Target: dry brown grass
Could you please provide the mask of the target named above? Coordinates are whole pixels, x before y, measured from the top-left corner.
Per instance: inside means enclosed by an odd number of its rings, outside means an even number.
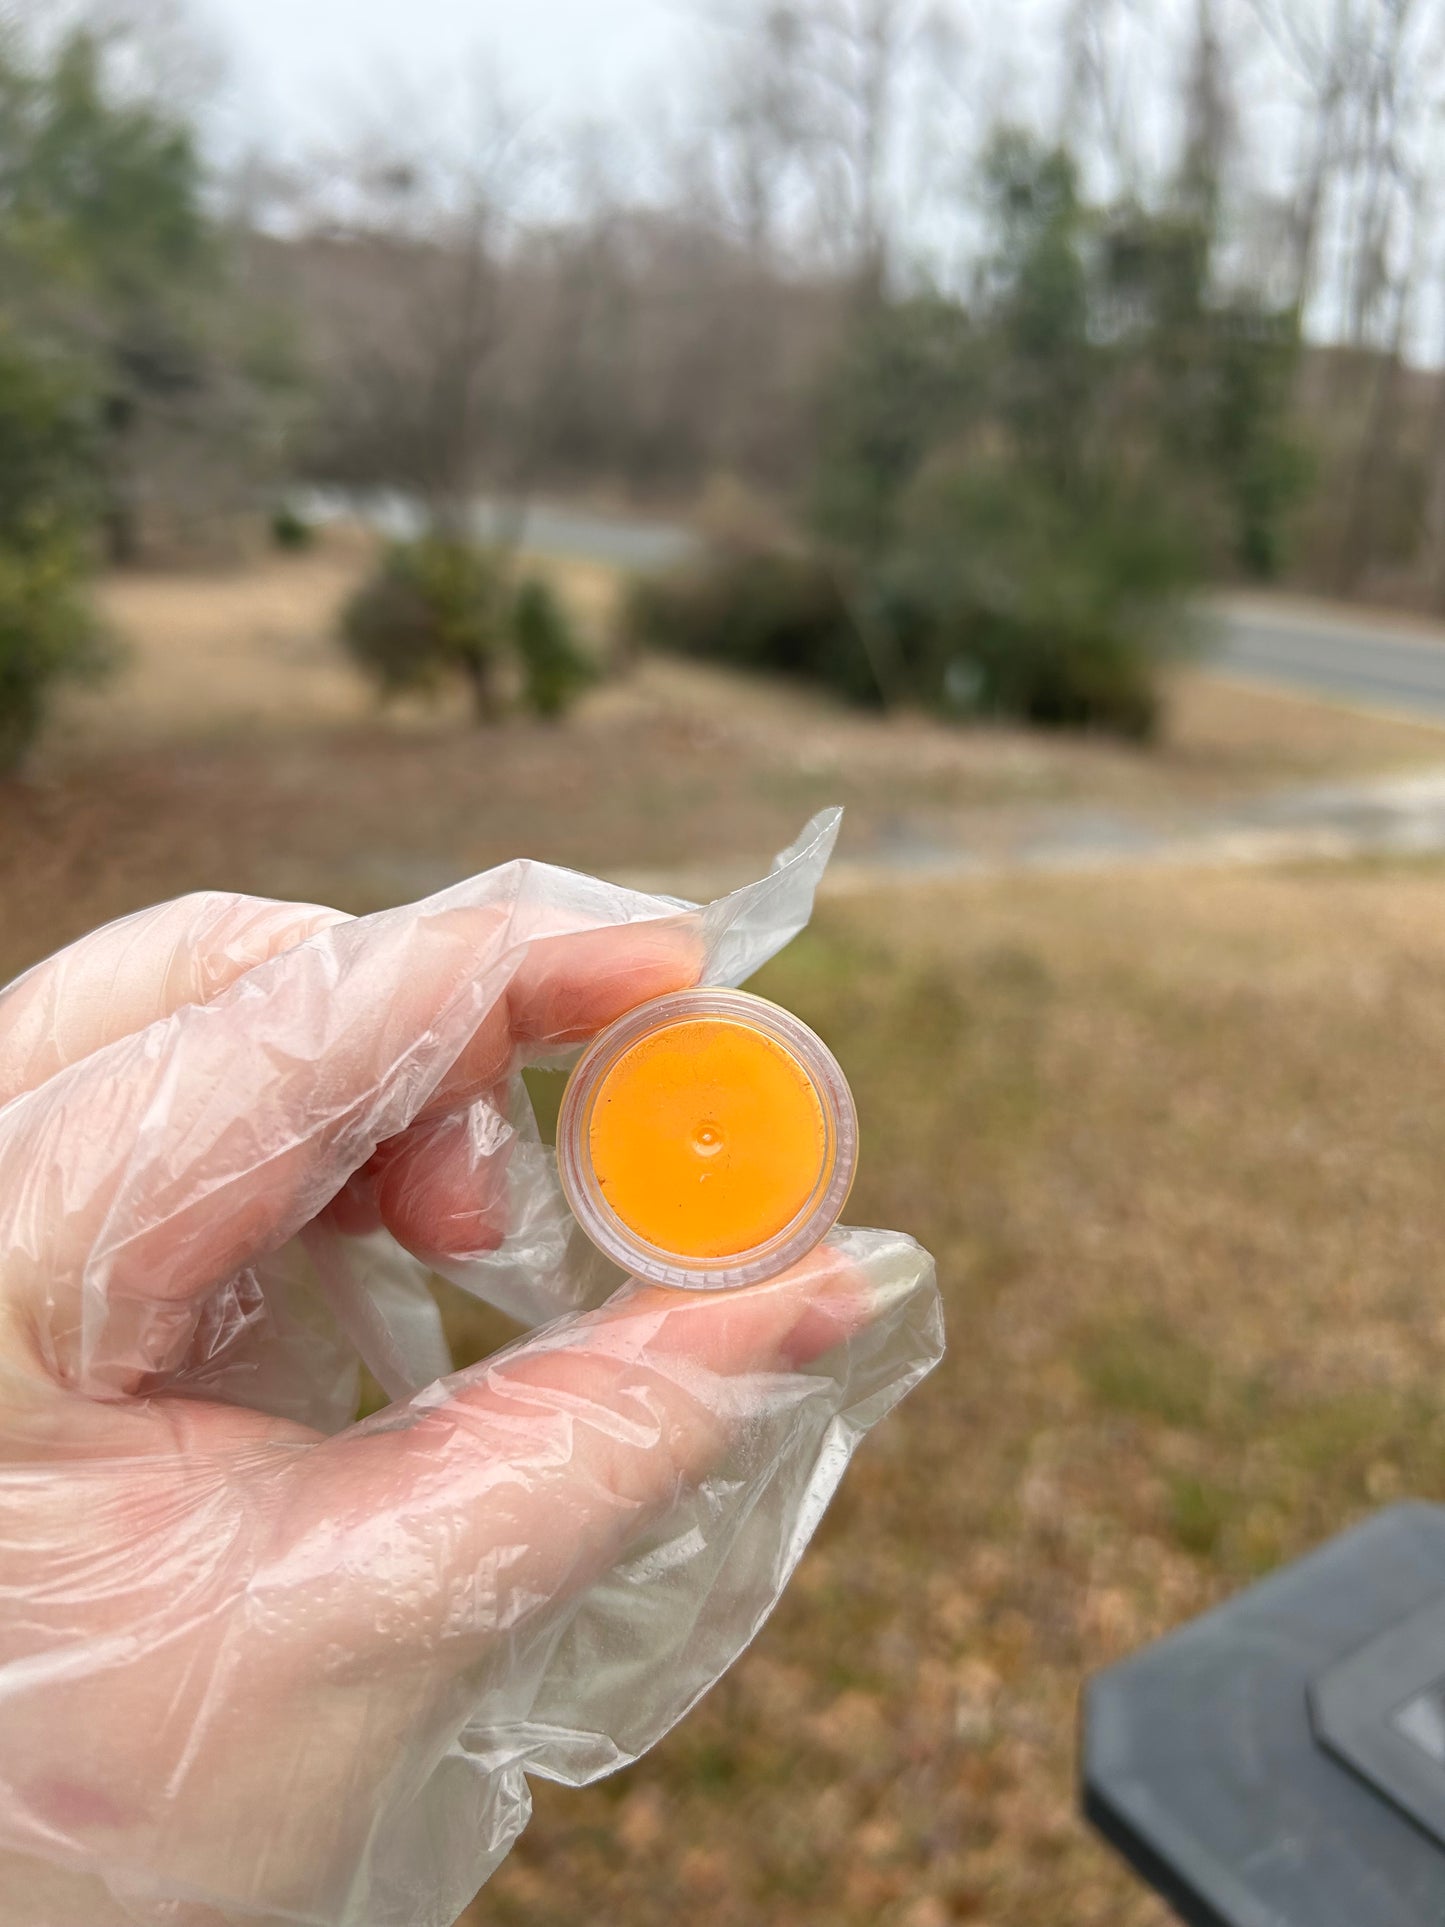
[[[1161,1927],[1166,1917],[1085,1833],[1073,1814],[1074,1704],[1083,1677],[1402,1490],[1445,1497],[1438,1391],[1445,1337],[1432,1257],[1445,1234],[1445,1114],[1438,1097],[1445,1028],[1445,873],[1431,869],[1028,881],[833,911],[764,981],[830,1036],[857,1089],[869,1144],[856,1215],[914,1229],[937,1249],[950,1316],[950,1358],[862,1455],[778,1617],[724,1688],[638,1769],[583,1796],[540,1787],[535,1824],[474,1915],[502,1927],[655,1927],[684,1917],[714,1927],[939,1927],[956,1920],[1007,1927]]]
[[[351,670],[333,638],[337,615],[376,551],[375,543],[352,531],[337,530],[307,554],[221,570],[114,575],[100,585],[100,614],[127,649],[125,672],[103,688],[73,692],[64,701],[58,724],[60,744],[87,751],[101,744],[364,724],[374,716],[375,704],[365,683]],[[558,585],[580,623],[592,633],[606,632],[620,586],[615,572],[584,563],[539,563],[523,555],[520,566],[543,568]],[[396,712],[402,721],[465,720],[465,702],[459,690],[452,701],[426,707],[408,704]]]
[[[1445,732],[1184,676],[1176,682],[1167,736],[1155,751],[1002,730],[955,730],[916,716],[877,722],[795,690],[743,682],[694,666],[656,661],[596,690],[564,732],[523,720],[489,733],[473,730],[457,704],[379,713],[330,640],[336,610],[366,564],[367,544],[341,538],[318,553],[239,573],[118,578],[105,587],[107,611],[132,648],[131,668],[110,688],[73,696],[26,782],[0,788],[0,979],[104,917],[186,887],[223,886],[365,908],[406,898],[518,852],[612,873],[753,859],[790,836],[808,813],[829,802],[850,806],[845,849],[866,860],[888,839],[1003,848],[1033,811],[1077,802],[1156,817],[1290,782],[1441,762]],[[593,635],[605,633],[619,584],[604,568],[548,565]]]
[[[1445,1236],[1445,1114],[1437,1090],[1445,1040],[1445,874],[1435,866],[1022,879],[835,905],[763,982],[830,1037],[856,1085],[868,1138],[857,1217],[914,1230],[937,1250],[952,1323],[950,1360],[863,1453],[779,1615],[721,1690],[640,1768],[581,1796],[540,1787],[536,1823],[475,1914],[496,1927],[939,1927],[1161,1927],[1163,1917],[1077,1824],[1072,1789],[1074,1699],[1083,1676],[1398,1491],[1437,1494],[1445,1433],[1436,1406],[1445,1335],[1432,1264]],[[1160,755],[899,722],[884,726],[667,666],[600,693],[564,732],[527,724],[480,736],[449,717],[381,721],[349,704],[318,635],[351,565],[325,556],[267,572],[265,626],[243,585],[134,583],[112,592],[157,655],[151,680],[75,719],[26,784],[0,790],[0,979],[100,919],[187,888],[221,884],[371,907],[522,850],[606,869],[766,852],[820,801],[851,801],[859,839],[902,810],[928,823],[1037,796],[1175,797],[1439,758],[1440,735],[1187,680]],[[251,711],[241,727],[217,695],[240,662],[320,707]]]
[[[916,762],[973,797],[1205,794],[1282,778],[1388,769],[1442,759],[1445,729],[1226,683],[1188,670],[1173,677],[1165,739],[1150,753],[1006,730],[961,732],[906,718],[882,726],[800,693],[675,665],[654,666],[637,688],[594,697],[593,711],[663,707],[777,750],[805,738],[802,761],[883,761],[900,770]],[[125,673],[102,689],[72,693],[63,703],[58,728],[59,746],[85,752],[122,742],[227,737],[264,730],[364,725],[375,719],[374,703],[333,642],[336,614],[376,551],[371,539],[345,529],[331,532],[314,553],[219,571],[114,576],[101,585],[101,612],[129,652]],[[522,566],[544,572],[558,585],[584,632],[603,642],[614,626],[623,578],[603,565],[522,557]],[[461,692],[437,706],[403,705],[391,719],[400,726],[465,726]]]
[[[1416,721],[1366,713],[1347,706],[1219,679],[1194,670],[1175,677],[1165,744],[1166,757],[1181,771],[1192,771],[1210,782],[1256,786],[1265,781],[1328,779],[1367,774],[1445,761],[1445,728],[1426,720]]]

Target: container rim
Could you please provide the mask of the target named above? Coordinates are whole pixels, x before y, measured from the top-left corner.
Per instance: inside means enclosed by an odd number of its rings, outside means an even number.
[[[570,1077],[560,1111],[557,1138],[558,1169],[566,1199],[581,1228],[602,1253],[641,1281],[691,1290],[735,1289],[764,1282],[790,1267],[818,1245],[837,1224],[852,1188],[858,1161],[859,1136],[856,1107],[842,1068],[821,1038],[791,1012],[750,992],[695,988],[648,1001],[609,1026],[588,1047]],[[818,1099],[823,1116],[825,1140],[817,1184],[803,1207],[786,1226],[764,1243],[725,1258],[691,1259],[656,1246],[636,1234],[612,1209],[597,1182],[589,1151],[592,1109],[605,1079],[621,1057],[643,1038],[680,1024],[708,1017],[741,1024],[771,1039],[801,1067]]]

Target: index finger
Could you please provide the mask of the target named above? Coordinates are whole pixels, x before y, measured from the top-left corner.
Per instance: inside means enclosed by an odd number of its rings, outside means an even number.
[[[38,964],[0,991],[0,1106],[116,1040],[143,1029],[186,1004],[211,1001],[244,973],[329,926],[347,919],[326,907],[203,891],[140,911],[96,930]]]
[[[769,1405],[782,1410],[793,1375],[861,1332],[899,1292],[917,1288],[922,1254],[907,1241],[883,1239],[859,1251],[827,1245],[769,1284],[735,1292],[691,1293],[639,1287],[601,1309],[541,1334],[445,1386],[317,1448],[302,1467],[275,1561],[255,1586],[275,1620],[285,1621],[284,1599],[305,1600],[306,1625],[357,1660],[380,1645],[405,1663],[445,1642],[463,1665],[478,1640],[509,1631],[530,1613],[587,1587],[655,1517],[696,1484]]]
[[[545,900],[398,911],[329,928],[242,977],[224,994],[106,1047],[11,1104],[0,1122],[0,1247],[4,1290],[25,1309],[45,1364],[63,1377],[120,1393],[182,1356],[203,1294],[307,1224],[378,1147],[425,1113],[464,1102],[495,1084],[520,1038],[535,1047],[565,1041],[648,998],[694,981],[701,963],[695,920],[687,914],[609,926],[568,927],[565,909]]]

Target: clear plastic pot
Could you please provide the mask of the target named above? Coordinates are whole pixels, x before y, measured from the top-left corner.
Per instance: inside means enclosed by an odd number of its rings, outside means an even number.
[[[699,989],[667,996],[640,1007],[606,1030],[589,1048],[570,1079],[559,1120],[558,1163],[568,1202],[586,1233],[605,1254],[637,1279],[688,1289],[726,1289],[759,1283],[788,1268],[829,1235],[844,1209],[856,1171],[859,1132],[854,1102],[838,1062],[819,1038],[794,1015],[765,1000],[736,990]]]

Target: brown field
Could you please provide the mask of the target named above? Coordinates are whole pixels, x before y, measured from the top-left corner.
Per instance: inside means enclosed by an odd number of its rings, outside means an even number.
[[[996,728],[963,731],[911,716],[880,723],[792,689],[741,683],[697,665],[651,661],[595,690],[564,730],[522,720],[482,732],[470,726],[459,698],[432,708],[411,702],[383,713],[340,657],[330,630],[368,552],[358,540],[336,540],[319,554],[240,573],[116,578],[105,589],[105,608],[130,657],[115,683],[69,697],[26,779],[0,788],[0,980],[106,917],[188,888],[224,887],[366,909],[414,897],[518,853],[612,874],[756,863],[825,803],[848,805],[844,852],[864,859],[898,834],[949,843],[966,826],[976,841],[1006,834],[1039,810],[1077,804],[1155,817],[1297,782],[1445,762],[1445,731],[1182,675],[1176,679],[1164,741],[1152,750]],[[618,582],[601,568],[550,565],[585,630],[605,648]]]
[[[1084,1676],[1398,1493],[1445,1497],[1445,1324],[1433,1264],[1444,1237],[1445,870],[1428,863],[1206,873],[1159,871],[932,886],[832,904],[761,985],[821,1028],[851,1074],[867,1136],[855,1217],[910,1229],[936,1250],[951,1324],[948,1362],[864,1450],[779,1614],[718,1692],[643,1765],[583,1795],[538,1786],[535,1824],[469,1919],[498,1927],[909,1927],[1162,1927],[1165,1918],[1078,1824],[1073,1795],[1074,1701]],[[702,673],[655,666],[598,694],[573,725],[472,732],[454,715],[375,719],[325,653],[321,627],[353,564],[328,556],[266,575],[264,626],[242,585],[134,581],[112,592],[112,608],[176,668],[73,708],[28,782],[0,791],[0,978],[101,917],[203,883],[303,894],[364,909],[520,850],[613,870],[766,853],[819,801],[850,801],[857,847],[899,810],[928,815],[1047,798],[1201,798],[1302,777],[1442,760],[1439,733],[1182,680],[1170,734],[1158,753],[854,719],[792,695],[774,702]],[[182,670],[204,630],[214,674]],[[235,690],[265,685],[239,720]]]
[[[536,1823],[472,1917],[504,1927],[655,1927],[684,1917],[714,1927],[943,1927],[1163,1927],[1166,1918],[1086,1835],[1073,1813],[1074,1705],[1082,1678],[1369,1510],[1404,1493],[1445,1498],[1444,1322],[1433,1255],[1445,1233],[1445,1119],[1438,1068],[1445,1043],[1445,873],[1433,868],[1028,880],[831,909],[765,981],[831,1038],[854,1082],[871,1147],[854,1210],[862,1221],[908,1225],[937,1251],[950,1322],[950,1357],[861,1456],[779,1616],[726,1685],[638,1769],[582,1796],[540,1787]]]

